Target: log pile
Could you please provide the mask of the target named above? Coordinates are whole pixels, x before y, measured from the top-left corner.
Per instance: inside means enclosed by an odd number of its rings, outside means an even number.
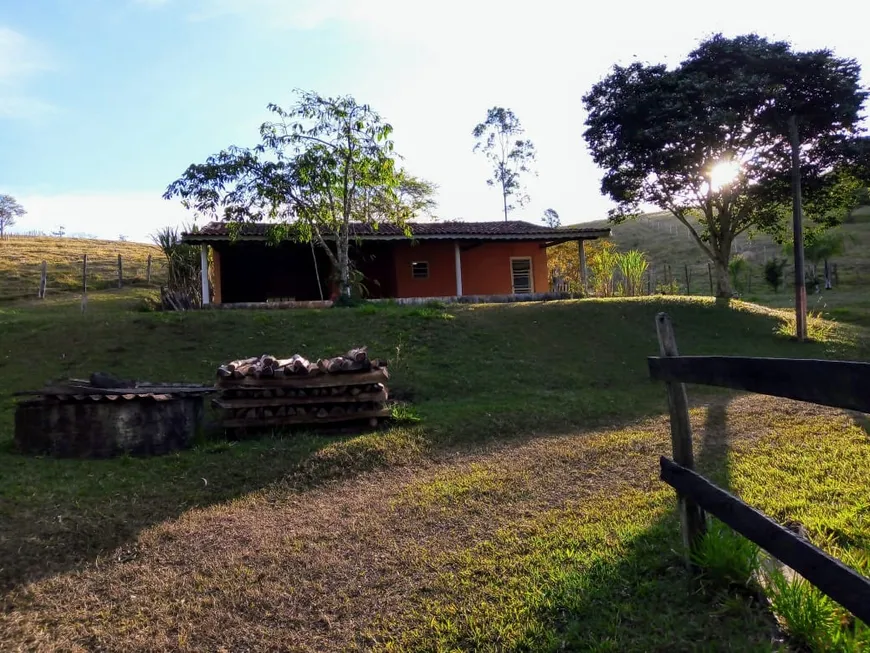
[[[220,396],[212,402],[221,412],[221,426],[230,429],[249,429],[297,425],[313,426],[360,421],[375,426],[391,412],[387,407],[388,391],[385,383],[389,377],[385,362],[369,359],[366,348],[358,347],[338,356],[311,361],[299,355],[284,359],[269,355],[237,360],[219,366],[217,386]]]

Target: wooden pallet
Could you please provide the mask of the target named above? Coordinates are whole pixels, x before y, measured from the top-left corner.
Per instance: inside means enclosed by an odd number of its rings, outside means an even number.
[[[361,393],[357,395],[341,395],[310,397],[284,397],[262,398],[214,399],[211,404],[218,408],[224,409],[270,407],[338,403],[366,403],[370,402],[381,403],[386,401],[388,397],[387,390],[376,393]]]
[[[256,389],[265,390],[277,388],[313,388],[360,385],[382,383],[389,379],[389,375],[385,367],[368,372],[354,373],[355,372],[301,375],[277,377],[268,377],[220,378],[217,383],[217,388],[236,389]]]
[[[388,407],[338,416],[330,416],[319,418],[313,415],[297,416],[287,416],[255,419],[255,418],[226,419],[221,422],[221,426],[225,428],[258,428],[282,426],[304,425],[315,426],[323,424],[330,424],[363,420],[369,420],[389,417],[392,413]]]

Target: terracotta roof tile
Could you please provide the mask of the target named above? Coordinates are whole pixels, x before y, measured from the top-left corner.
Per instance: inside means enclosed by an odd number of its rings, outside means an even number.
[[[577,226],[554,228],[522,221],[500,221],[498,222],[453,222],[411,223],[410,227],[414,237],[420,239],[457,238],[500,238],[545,240],[576,236],[595,238],[609,235],[609,228],[586,228]],[[404,232],[399,228],[390,224],[380,224],[376,230],[371,224],[351,223],[351,237],[371,239],[395,239],[404,237]],[[229,233],[226,222],[211,222],[195,233],[185,234],[185,240],[189,242],[199,242],[210,240],[229,239]],[[265,238],[269,225],[264,223],[243,223],[237,236],[244,238]]]

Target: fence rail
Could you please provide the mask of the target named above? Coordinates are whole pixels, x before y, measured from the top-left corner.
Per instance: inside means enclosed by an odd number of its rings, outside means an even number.
[[[831,556],[780,525],[731,494],[717,487],[695,472],[662,457],[661,462],[661,479],[682,495],[689,498],[703,509],[758,545],[779,560],[793,569],[823,592],[846,608],[863,621],[870,624],[870,579],[859,574]]]
[[[655,317],[661,356],[648,358],[651,378],[667,384],[674,461],[661,457],[661,479],[677,491],[682,537],[689,559],[706,531],[706,511],[713,515],[778,559],[792,568],[832,599],[838,602],[866,623],[870,623],[870,579],[858,573],[693,471],[692,434],[684,383],[692,383],[738,389],[870,413],[870,398],[864,391],[870,380],[870,364],[846,361],[706,356],[679,356],[670,316],[662,312]]]

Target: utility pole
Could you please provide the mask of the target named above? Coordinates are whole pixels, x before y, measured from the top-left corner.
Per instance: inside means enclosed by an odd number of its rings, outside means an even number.
[[[800,143],[796,116],[792,115],[788,121],[791,150],[791,174],[793,209],[793,220],[795,291],[796,336],[799,342],[804,342],[807,337],[807,326],[806,322],[807,310],[807,303],[804,267],[804,249],[802,223],[801,179],[800,166]]]

